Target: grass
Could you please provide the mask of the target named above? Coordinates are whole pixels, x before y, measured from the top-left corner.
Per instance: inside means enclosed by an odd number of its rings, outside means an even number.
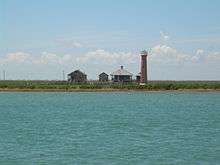
[[[65,91],[88,90],[93,91],[100,90],[146,90],[150,91],[157,90],[220,90],[220,81],[150,81],[145,85],[140,85],[136,83],[118,84],[120,83],[105,83],[91,82],[84,84],[75,84],[69,83],[65,81],[40,81],[34,80],[36,81],[27,80],[29,81],[21,80],[7,80],[5,81],[0,81],[0,90],[53,90],[58,91],[60,90]]]

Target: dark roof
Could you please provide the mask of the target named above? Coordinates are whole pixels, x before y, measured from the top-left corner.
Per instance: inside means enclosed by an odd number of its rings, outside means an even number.
[[[100,75],[99,73],[99,76],[103,75],[107,75],[107,76],[109,75],[104,72],[103,71]]]
[[[72,72],[67,75],[71,75],[76,73],[79,73],[85,75],[86,75],[86,74],[79,70],[76,70]]]

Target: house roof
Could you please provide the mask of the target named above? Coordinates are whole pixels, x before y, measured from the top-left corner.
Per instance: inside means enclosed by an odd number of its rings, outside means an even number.
[[[99,73],[99,76],[106,75],[108,76],[109,75],[104,72],[103,71],[100,75]]]
[[[71,75],[75,73],[79,73],[85,75],[86,75],[86,74],[79,70],[76,70],[72,72],[67,75]]]
[[[128,76],[132,76],[133,74],[122,68],[124,67],[122,65],[121,68],[117,70],[110,74],[114,76],[115,75],[121,75]]]

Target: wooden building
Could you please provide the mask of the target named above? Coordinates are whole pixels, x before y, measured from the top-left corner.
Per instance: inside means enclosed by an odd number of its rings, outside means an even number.
[[[107,82],[108,80],[108,74],[104,73],[106,72],[101,72],[103,73],[99,74],[99,81],[102,82]]]
[[[121,66],[120,69],[117,70],[111,74],[112,80],[114,82],[132,82],[132,73],[129,72],[122,67],[124,66]]]
[[[139,83],[140,83],[141,75],[141,73],[140,73],[136,75],[136,82]]]
[[[75,70],[77,71],[72,72],[69,74],[68,75],[68,80],[69,82],[78,83],[85,83],[87,80],[87,75],[79,70]]]

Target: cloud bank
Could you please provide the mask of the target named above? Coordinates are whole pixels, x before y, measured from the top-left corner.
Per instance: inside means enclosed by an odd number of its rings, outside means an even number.
[[[96,49],[98,50],[90,51],[82,55],[68,54],[58,54],[47,52],[43,52],[39,55],[35,56],[29,53],[23,52],[16,52],[7,54],[6,56],[0,59],[0,64],[21,63],[27,63],[47,65],[48,64],[59,64],[64,65],[67,63],[75,62],[84,64],[96,61],[98,63],[103,63],[108,64],[110,63],[114,64],[122,62],[129,64],[135,63],[139,60],[139,55],[131,52],[113,52],[107,51],[103,49]],[[154,63],[164,63],[170,65],[191,62],[191,63],[198,62],[220,62],[220,52],[207,52],[202,49],[197,49],[195,53],[191,55],[189,54],[183,53],[174,48],[170,47],[166,45],[157,45],[152,47],[148,59]]]
[[[30,70],[35,73],[38,72],[38,69],[44,68],[45,72],[48,72],[48,76],[52,70],[64,69],[70,71],[74,69],[78,69],[82,68],[85,72],[89,72],[92,76],[93,79],[99,72],[106,70],[110,72],[117,68],[118,66],[123,65],[135,74],[139,72],[139,63],[140,58],[138,52],[135,53],[131,52],[113,52],[102,49],[98,49],[82,54],[59,54],[48,52],[43,52],[38,55],[25,52],[15,52],[9,53],[4,56],[0,59],[0,68],[11,68],[12,71],[14,66],[18,67],[13,69],[15,73],[18,68],[24,68],[24,73],[26,70]],[[160,79],[160,73],[165,69],[169,70],[170,69],[169,73],[175,73],[170,76],[161,79],[172,79],[178,76],[179,73],[175,70],[182,69],[182,74],[188,70],[190,73],[190,68],[194,68],[194,70],[203,71],[207,75],[212,71],[212,75],[211,79],[220,79],[218,72],[220,61],[220,52],[209,52],[202,49],[197,49],[194,53],[190,54],[185,53],[178,50],[165,44],[160,44],[151,48],[148,56],[151,75],[157,75],[154,79]],[[211,71],[209,67],[213,67]],[[194,73],[196,75],[200,74]]]

